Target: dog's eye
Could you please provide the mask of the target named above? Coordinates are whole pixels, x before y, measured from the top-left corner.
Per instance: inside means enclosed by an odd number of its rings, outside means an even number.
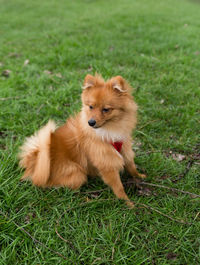
[[[102,111],[103,113],[107,113],[110,109],[108,108],[103,108]]]
[[[92,109],[93,109],[93,106],[90,105],[89,108]]]

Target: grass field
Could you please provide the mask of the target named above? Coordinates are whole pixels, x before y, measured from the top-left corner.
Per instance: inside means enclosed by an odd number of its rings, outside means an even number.
[[[98,1],[84,0],[70,1],[42,0],[28,1],[22,0],[10,1],[0,0],[0,146],[1,150],[0,169],[0,264],[131,264],[180,264],[195,265],[200,263],[200,154],[200,37],[200,1],[159,0],[104,0]],[[135,210],[129,210],[123,201],[116,200],[114,195],[99,178],[91,180],[79,191],[74,192],[64,188],[45,190],[33,187],[30,183],[19,183],[22,172],[18,166],[17,152],[25,138],[43,125],[51,118],[62,124],[68,116],[79,110],[81,105],[80,96],[82,82],[85,74],[100,72],[106,78],[116,75],[121,75],[128,80],[135,89],[134,96],[139,106],[139,123],[133,135],[136,160],[139,169],[148,175],[147,184],[127,184],[130,177],[123,174],[122,178],[128,195],[136,204]]]

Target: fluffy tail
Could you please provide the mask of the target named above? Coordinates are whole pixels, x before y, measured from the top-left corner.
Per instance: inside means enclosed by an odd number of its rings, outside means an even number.
[[[56,124],[52,121],[50,120],[47,124],[32,136],[26,139],[25,144],[21,147],[21,151],[19,155],[20,159],[20,166],[24,168],[25,168],[25,172],[22,178],[21,177],[22,180],[27,179],[28,179],[32,180],[33,184],[39,186],[45,186],[48,180],[50,173],[50,152],[51,134],[55,131],[56,127]]]

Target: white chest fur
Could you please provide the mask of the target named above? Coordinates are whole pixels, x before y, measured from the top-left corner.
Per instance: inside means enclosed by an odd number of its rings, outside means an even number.
[[[120,141],[124,141],[126,137],[122,135],[118,132],[109,130],[102,128],[99,128],[95,129],[96,134],[100,137],[101,137],[103,141],[115,142]]]

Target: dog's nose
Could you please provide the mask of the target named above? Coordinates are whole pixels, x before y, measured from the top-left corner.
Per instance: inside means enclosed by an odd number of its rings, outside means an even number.
[[[90,119],[88,122],[88,123],[92,128],[96,123],[96,121],[94,119]]]

